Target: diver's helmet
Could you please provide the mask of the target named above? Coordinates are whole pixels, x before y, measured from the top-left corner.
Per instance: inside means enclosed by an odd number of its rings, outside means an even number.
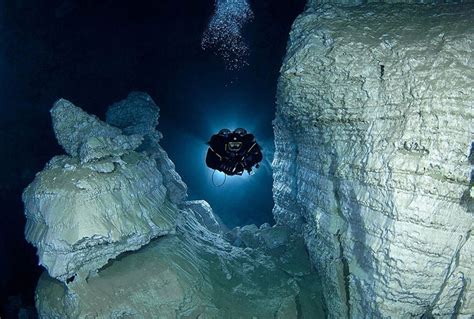
[[[218,133],[218,135],[221,135],[226,137],[232,132],[228,129],[221,129]]]
[[[239,134],[241,136],[243,136],[247,134],[247,131],[245,129],[241,128],[236,128],[234,131],[234,133]]]

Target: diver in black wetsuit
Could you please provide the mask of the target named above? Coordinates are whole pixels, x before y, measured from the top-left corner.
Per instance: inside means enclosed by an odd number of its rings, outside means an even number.
[[[253,134],[249,134],[245,129],[239,128],[232,132],[227,129],[220,130],[218,134],[213,135],[208,143],[209,147],[206,158],[206,163],[208,167],[218,170],[228,175],[241,175],[245,169],[250,174],[254,165],[258,168],[259,167],[259,163],[263,158],[260,147],[257,143]]]

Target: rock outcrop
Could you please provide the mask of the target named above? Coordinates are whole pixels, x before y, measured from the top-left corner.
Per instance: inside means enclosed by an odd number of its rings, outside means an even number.
[[[312,269],[302,238],[284,226],[272,227],[264,224],[260,229],[253,225],[226,232],[206,201],[186,201],[186,186],[174,169],[174,165],[158,143],[162,135],[155,129],[158,119],[158,108],[147,94],[134,92],[127,99],[112,106],[107,113],[107,124],[81,110],[65,100],[58,101],[52,111],[55,131],[59,141],[69,155],[54,157],[23,193],[27,222],[25,237],[37,248],[41,264],[47,269],[38,282],[36,293],[36,305],[40,318],[310,318],[323,315],[322,304],[317,275]]]
[[[80,159],[82,163],[88,162],[111,156],[119,156],[129,151],[135,150],[142,142],[142,137],[137,135],[126,136],[122,134],[121,130],[101,121],[97,117],[88,114],[67,100],[59,99],[51,110],[53,126],[56,138],[67,154]]]
[[[120,256],[86,281],[74,281],[65,285],[52,279],[45,273],[40,279],[37,289],[37,308],[41,318],[197,318],[312,318],[323,315],[315,274],[311,270],[308,257],[305,252],[303,241],[290,242],[289,238],[275,246],[261,246],[257,249],[235,247],[197,221],[198,217],[192,209],[184,209],[179,213],[177,233],[156,239],[138,251]],[[271,237],[271,228],[266,232]],[[275,228],[276,237],[280,230]]]
[[[474,8],[472,4],[431,6],[375,4],[344,8],[327,5],[315,6],[315,1],[309,3],[306,10],[294,23],[279,81],[276,118],[274,124],[276,144],[274,167],[274,212],[277,223],[303,232],[313,264],[321,276],[328,317],[334,318],[405,318],[425,316],[470,318],[474,314],[473,263],[474,259],[472,183],[472,156],[473,92]]]
[[[158,166],[163,175],[165,185],[168,191],[167,195],[173,203],[179,204],[183,202],[187,195],[187,186],[182,180],[180,176],[175,170],[175,165],[169,158],[167,154],[159,144],[162,134],[155,129],[158,124],[159,108],[148,94],[140,92],[131,92],[128,97],[124,100],[114,104],[108,109],[106,116],[106,122],[121,129],[126,134],[132,136],[136,135],[143,136],[143,141],[138,150],[144,152],[156,160]]]
[[[432,4],[433,5],[443,3],[447,4],[448,3],[459,3],[470,2],[470,0],[445,0],[441,1],[435,0],[307,0],[307,8],[315,8],[315,7],[327,4],[340,6],[343,7],[348,7],[357,6],[365,4],[376,3],[380,3],[401,4],[399,3],[408,4],[424,4],[422,5]]]
[[[157,167],[155,159],[144,153],[133,151],[141,145],[145,135],[134,134],[126,135],[118,128],[111,126],[88,114],[68,101],[61,99],[55,105],[51,111],[55,133],[59,142],[70,156],[56,156],[46,166],[24,192],[23,197],[27,222],[25,232],[25,238],[37,248],[40,262],[48,271],[51,276],[64,282],[82,272],[83,277],[105,265],[109,260],[126,251],[135,250],[148,243],[152,238],[175,232],[177,208],[167,195],[171,191],[166,188],[162,171]],[[183,191],[175,196],[183,197]]]

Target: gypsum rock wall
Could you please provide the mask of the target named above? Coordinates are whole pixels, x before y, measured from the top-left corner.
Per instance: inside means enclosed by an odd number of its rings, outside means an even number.
[[[167,196],[173,203],[180,204],[187,198],[187,186],[182,180],[180,175],[176,172],[174,163],[170,159],[159,143],[162,135],[156,128],[158,124],[159,112],[159,108],[148,94],[141,92],[131,92],[127,98],[110,106],[106,114],[106,122],[121,129],[126,135],[131,136],[138,135],[143,137],[143,141],[137,151],[142,151],[154,158],[160,171],[163,175],[165,185],[167,189]]]
[[[166,163],[169,159],[167,155],[160,158],[161,153],[152,155],[134,150],[142,146],[146,140],[151,141],[150,132],[160,135],[154,128],[153,123],[157,124],[158,112],[156,105],[153,109],[153,116],[147,115],[153,119],[147,132],[141,131],[136,134],[123,134],[121,129],[111,126],[88,114],[68,101],[61,99],[54,106],[51,111],[55,133],[59,143],[70,156],[56,156],[47,164],[45,168],[25,190],[23,196],[27,221],[25,229],[25,238],[36,247],[40,262],[48,271],[52,277],[65,281],[79,274],[84,278],[106,264],[109,260],[126,251],[135,250],[147,243],[152,239],[175,231],[176,217],[178,209],[174,203],[186,196],[185,186],[179,189],[173,186],[183,182],[180,178],[175,180],[167,179],[163,176],[171,176],[174,166],[156,165],[159,161]],[[147,107],[154,103],[145,93],[132,93],[129,102],[135,106],[141,101]],[[156,140],[156,149],[161,150]],[[120,109],[114,113],[119,117]],[[173,188],[165,187],[172,184]]]
[[[175,231],[176,208],[165,198],[166,190],[162,184],[162,177],[153,160],[141,154],[131,153],[118,158],[103,162],[99,165],[110,166],[110,171],[97,170],[93,165],[81,165],[77,159],[64,156],[54,157],[24,192],[25,212],[27,219],[25,234],[26,239],[37,248],[40,264],[44,266],[52,277],[65,281],[81,272],[86,274],[99,268],[106,264],[110,258],[114,258],[122,252],[137,249],[155,237]]]
[[[216,233],[202,224],[198,220],[213,220],[213,214],[206,203],[199,208],[199,201],[184,205],[194,209],[184,208],[179,214],[177,232],[154,240],[140,250],[122,255],[111,262],[85,281],[75,281],[65,284],[51,278],[45,272],[40,278],[36,293],[36,304],[40,318],[258,318],[317,318],[323,316],[316,277],[311,268],[302,239],[291,238],[287,228],[281,227],[258,229],[256,227],[241,231],[248,246],[244,248],[233,246]],[[200,218],[195,214],[193,209],[200,211]],[[250,248],[254,244],[257,248]]]
[[[303,230],[312,262],[322,277],[325,302],[330,318],[404,318],[425,316],[469,318],[474,315],[473,263],[474,259],[472,187],[471,166],[467,157],[472,150],[473,96],[474,73],[472,57],[474,39],[473,4],[429,6],[375,4],[349,8],[340,8],[329,6],[313,7],[310,2],[306,11],[295,22],[292,29],[278,87],[277,112],[274,124],[276,149],[274,162],[274,214],[278,224],[286,224],[297,230]]]
[[[63,147],[67,154],[80,159],[82,163],[90,162],[112,156],[118,156],[135,149],[142,143],[142,139],[139,135],[125,136],[120,129],[109,125],[99,120],[96,116],[88,114],[80,108],[65,99],[60,99],[54,105],[50,112],[52,117],[54,132],[59,144]]]

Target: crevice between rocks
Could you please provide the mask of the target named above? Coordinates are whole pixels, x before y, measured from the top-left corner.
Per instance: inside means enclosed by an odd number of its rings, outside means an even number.
[[[448,266],[448,269],[445,277],[442,283],[438,292],[433,301],[428,307],[424,315],[431,315],[432,311],[438,302],[444,290],[448,284],[449,279],[451,278],[455,270],[459,265],[460,252],[465,244],[469,239],[471,234],[471,229],[465,234],[467,235],[461,237],[459,241],[455,252]],[[462,291],[465,289],[463,284],[463,288],[460,293],[460,296],[462,296]],[[457,315],[457,312],[454,312],[453,315]],[[458,299],[459,302],[459,296]]]
[[[337,229],[336,236],[339,247],[339,258],[341,262],[342,269],[343,283],[344,289],[342,292],[344,295],[344,300],[340,301],[346,305],[347,313],[347,318],[351,318],[350,293],[350,287],[349,276],[350,274],[349,265],[346,257],[345,257],[342,239],[342,235],[345,231],[341,231],[341,229]],[[329,176],[332,176],[333,180],[334,193],[334,197],[336,205],[336,212],[343,222],[344,227],[348,228],[348,220],[344,215],[341,208],[341,196],[340,192],[341,186],[340,180],[336,176],[336,170],[338,166],[338,158],[336,153],[331,153],[331,163],[329,169]]]
[[[458,316],[463,302],[464,296],[465,290],[466,292],[467,281],[465,278],[463,273],[461,273],[462,288],[459,294],[454,307],[452,317],[451,315],[451,319],[456,319]]]
[[[337,240],[339,244],[339,250],[340,258],[342,265],[342,271],[344,287],[344,291],[345,303],[347,310],[347,318],[351,318],[350,294],[350,283],[349,278],[350,274],[349,265],[347,259],[344,255],[344,250],[342,241],[341,237],[342,235],[339,231],[336,235]]]

